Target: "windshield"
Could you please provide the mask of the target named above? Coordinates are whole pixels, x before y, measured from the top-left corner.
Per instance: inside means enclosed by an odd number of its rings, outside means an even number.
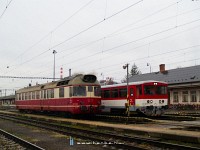
[[[159,86],[155,85],[157,86],[146,85],[145,87],[144,85],[144,94],[147,95],[157,95],[155,94],[160,95],[167,94],[167,90],[166,86]]]
[[[77,86],[73,87],[73,96],[86,96],[86,87],[84,86]]]

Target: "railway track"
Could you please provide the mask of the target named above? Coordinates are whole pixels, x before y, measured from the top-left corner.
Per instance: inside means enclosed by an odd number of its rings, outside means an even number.
[[[27,141],[24,140],[16,136],[1,129],[0,130],[0,149],[5,150],[3,149],[8,150],[44,150],[44,149]]]
[[[4,114],[0,114],[0,118],[12,121],[19,123],[33,126],[49,130],[51,131],[58,132],[65,135],[69,135],[73,137],[77,137],[83,139],[87,141],[89,140],[89,142],[94,141],[102,143],[111,143],[111,145],[118,148],[127,149],[154,149],[159,148],[168,149],[166,148],[181,150],[179,149],[196,150],[200,150],[200,148],[198,147],[194,147],[181,144],[176,144],[162,141],[161,139],[157,138],[140,137],[121,134],[112,133],[107,131],[102,131],[89,129],[85,129],[80,127],[70,126],[64,125],[61,123],[51,123],[47,121],[30,118],[23,118],[16,116],[12,116]]]

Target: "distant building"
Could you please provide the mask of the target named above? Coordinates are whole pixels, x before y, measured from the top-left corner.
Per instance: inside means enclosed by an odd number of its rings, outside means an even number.
[[[183,108],[189,108],[200,109],[200,65],[196,66],[187,67],[168,70],[165,69],[165,64],[161,64],[160,67],[160,71],[158,72],[154,72],[145,74],[135,75],[129,78],[129,82],[142,81],[151,80],[164,81],[168,83],[169,98],[169,102],[173,107],[178,108],[176,107]]]
[[[0,97],[0,106],[6,106],[15,105],[15,95],[12,95],[8,96]]]

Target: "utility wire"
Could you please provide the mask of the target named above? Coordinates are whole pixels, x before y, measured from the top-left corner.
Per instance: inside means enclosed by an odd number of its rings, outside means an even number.
[[[39,56],[40,56],[45,53],[54,48],[70,40],[83,33],[94,27],[98,25],[106,20],[107,20],[126,10],[134,6],[143,1],[144,0],[141,0],[137,2],[121,10],[106,18],[105,18],[101,21],[100,21],[97,23],[87,28],[71,37],[66,40],[65,40],[62,42],[55,45],[48,50],[47,50],[42,53],[38,55],[33,57],[32,59],[28,60],[27,61],[22,63],[22,64],[19,65],[21,65],[25,63],[29,62],[38,57]],[[7,73],[6,71],[5,75]]]
[[[6,6],[6,7],[2,13],[0,17],[0,20],[2,18],[10,4],[11,4],[12,0],[10,0],[10,1]]]
[[[57,78],[43,77],[29,77],[15,76],[0,76],[0,78],[11,78],[16,79],[14,78],[21,79],[59,79],[61,78]]]
[[[121,13],[130,8],[138,4],[144,0],[141,0],[137,2],[119,11],[106,18],[105,18],[102,20],[92,25],[76,34],[65,40],[51,47],[51,49],[55,48],[60,45],[64,44],[65,42],[69,41],[74,38],[91,29],[92,28],[93,28],[98,25],[105,21],[106,20],[107,20],[119,14],[120,13]]]
[[[28,48],[23,52],[19,55],[8,65],[6,66],[11,66],[9,65],[13,63],[12,62],[16,61],[18,58],[22,56],[29,51],[34,47],[43,41],[47,38],[48,38],[50,34],[51,36],[53,32],[54,32],[68,21],[77,14],[83,9],[88,6],[88,5],[94,1],[95,0],[92,0],[90,1],[84,5],[76,11],[70,16],[65,20],[54,28],[48,33],[44,36],[38,41]],[[48,50],[42,53],[42,54],[46,53]],[[31,60],[33,60],[32,58]]]
[[[154,43],[168,38],[172,37],[185,32],[188,31],[195,29],[200,27],[200,25],[199,25],[197,26],[196,26],[192,28],[190,28],[186,30],[178,32],[175,33],[160,39],[155,40],[150,42],[150,43]],[[131,50],[137,49],[145,46],[149,45],[149,42],[148,44],[144,44],[139,46],[132,49]],[[50,68],[49,68],[44,71],[37,73],[38,74],[49,71]],[[113,49],[113,48],[105,50],[104,51],[114,50]],[[93,61],[91,62],[90,63],[91,64],[93,64],[95,62]],[[86,64],[81,64],[83,65],[87,65],[88,63]],[[100,52],[98,52],[99,55],[102,51]],[[97,55],[97,53],[95,53],[95,54],[92,55]],[[60,67],[58,65],[55,67]],[[103,69],[101,68],[96,68],[99,69]],[[66,65],[68,64],[63,64]],[[106,66],[109,67],[111,66]],[[116,65],[118,65],[117,63]]]
[[[104,53],[112,50],[115,49],[128,45],[134,43],[138,41],[140,41],[147,38],[157,35],[170,31],[183,26],[199,21],[200,21],[200,19],[196,19],[196,20],[191,21],[177,26],[163,30],[159,32],[143,37],[129,42],[122,44],[106,50],[104,50]],[[89,59],[87,58],[92,57],[101,53],[102,52],[98,52],[96,53],[95,53],[86,57],[79,58],[79,59],[72,61],[68,63],[67,64],[67,65],[72,63],[75,62],[85,59]]]

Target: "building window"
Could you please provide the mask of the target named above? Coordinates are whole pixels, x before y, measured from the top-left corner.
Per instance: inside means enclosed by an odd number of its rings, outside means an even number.
[[[178,93],[179,92],[173,92],[173,101],[174,103],[178,103],[179,102]]]
[[[59,97],[64,97],[64,87],[60,87],[59,90]]]
[[[184,91],[182,92],[183,96],[182,99],[183,97],[182,102],[188,102],[188,91]]]
[[[190,94],[191,98],[191,102],[197,102],[197,95],[196,91],[192,91],[190,92],[191,96]]]

